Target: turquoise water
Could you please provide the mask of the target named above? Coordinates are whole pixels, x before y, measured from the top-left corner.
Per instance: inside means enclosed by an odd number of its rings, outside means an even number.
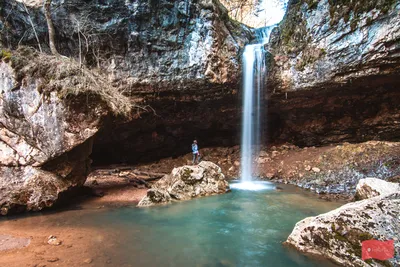
[[[328,262],[308,258],[292,249],[287,248],[282,245],[292,230],[296,222],[306,217],[320,214],[338,207],[339,203],[322,201],[318,199],[313,195],[292,187],[284,187],[282,191],[272,190],[257,191],[233,190],[228,194],[197,199],[168,205],[149,208],[119,208],[93,214],[84,219],[85,223],[90,223],[91,227],[117,230],[113,240],[112,250],[107,252],[112,258],[117,259],[121,265],[126,264],[136,266],[310,266],[330,266]]]

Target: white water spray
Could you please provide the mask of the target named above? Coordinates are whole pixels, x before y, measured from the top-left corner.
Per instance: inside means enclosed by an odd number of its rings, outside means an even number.
[[[263,108],[264,84],[267,73],[265,58],[266,54],[265,46],[269,40],[270,34],[275,25],[263,28],[256,29],[257,39],[258,43],[246,45],[243,55],[243,104],[242,127],[241,154],[241,177],[242,185],[235,187],[246,188],[253,190],[257,190],[263,184],[257,183],[251,183],[253,177],[253,173],[257,173],[256,165],[254,163],[255,159],[258,155],[261,142],[261,127],[263,120]]]

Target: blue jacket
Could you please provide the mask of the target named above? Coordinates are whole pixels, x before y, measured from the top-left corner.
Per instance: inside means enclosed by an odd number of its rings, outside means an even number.
[[[192,144],[192,152],[193,154],[197,154],[198,152],[198,145],[196,144]]]

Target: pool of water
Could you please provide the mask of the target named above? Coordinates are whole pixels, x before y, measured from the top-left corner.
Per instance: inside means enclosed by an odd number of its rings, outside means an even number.
[[[231,193],[162,206],[147,208],[118,208],[88,215],[81,221],[97,228],[118,230],[114,236],[112,249],[107,252],[113,259],[117,258],[121,264],[134,264],[134,266],[289,266],[334,266],[320,260],[312,259],[282,245],[292,230],[296,222],[306,217],[320,214],[338,207],[340,203],[323,201],[311,194],[289,186],[282,186],[284,190],[275,190],[273,186],[266,186],[265,190],[244,190],[238,189],[234,186]]]

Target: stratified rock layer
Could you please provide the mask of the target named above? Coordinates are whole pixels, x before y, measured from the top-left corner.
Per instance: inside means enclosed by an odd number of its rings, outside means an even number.
[[[372,140],[398,140],[400,136],[400,92],[398,88],[398,77],[400,73],[400,0],[360,1],[324,1],[294,0],[289,3],[287,14],[271,37],[270,50],[272,54],[268,80],[269,108],[268,118],[270,122],[269,128],[274,139],[289,142],[302,146],[308,146],[341,142],[356,142]]]
[[[0,94],[0,154],[1,180],[0,205],[5,213],[14,209],[38,210],[53,204],[60,193],[72,187],[83,184],[90,165],[89,156],[92,150],[92,137],[99,129],[108,110],[116,111],[125,105],[124,118],[109,116],[103,134],[116,129],[116,137],[97,138],[101,152],[94,158],[103,157],[114,162],[123,162],[124,156],[134,155],[132,161],[147,157],[153,161],[161,150],[169,156],[171,151],[165,147],[176,149],[176,142],[168,143],[163,133],[172,133],[180,139],[181,134],[194,138],[179,127],[172,129],[169,120],[180,126],[185,119],[192,126],[189,117],[202,108],[203,101],[220,101],[224,98],[230,102],[240,78],[240,50],[252,35],[249,29],[229,19],[226,9],[216,0],[184,1],[115,1],[52,0],[51,12],[56,34],[56,46],[61,55],[75,58],[79,63],[60,57],[55,60],[43,55],[43,64],[32,64],[30,58],[25,62],[19,58],[30,48],[16,54],[12,49],[24,45],[38,48],[38,41],[44,51],[49,51],[47,44],[47,27],[40,1],[28,1],[26,9],[21,1],[0,1],[0,56],[1,61]],[[201,128],[208,128],[223,116],[211,116],[209,121],[204,120],[204,113],[199,112],[201,119],[197,117],[196,122],[203,121]],[[141,111],[150,111],[142,121],[140,112],[127,114],[131,104]],[[186,106],[181,119],[173,112],[181,102]],[[86,66],[101,68],[101,75],[92,75]],[[105,148],[124,147],[116,153],[108,153]],[[116,124],[129,129],[128,133],[121,131]],[[132,97],[126,101],[118,101],[128,95]],[[215,113],[222,114],[222,110],[217,109]],[[160,110],[167,106],[166,113]],[[86,74],[88,79],[80,79]],[[34,34],[31,21],[35,26]]]
[[[293,231],[287,239],[286,244],[293,246],[300,251],[325,257],[341,265],[354,267],[367,266],[372,266],[361,258],[361,242],[367,240],[373,239],[384,240],[394,240],[395,248],[395,257],[384,262],[369,260],[376,266],[399,266],[400,262],[400,243],[398,238],[400,235],[400,192],[396,193],[377,197],[365,200],[347,204],[333,211],[314,217],[307,218],[297,223]]]
[[[217,165],[211,162],[203,161],[199,164],[194,166],[185,166],[173,169],[170,175],[166,175],[159,181],[148,191],[146,196],[141,200],[138,206],[151,206],[157,204],[167,203],[173,200],[186,200],[197,197],[219,194],[226,193],[229,188],[228,182],[225,180],[225,176],[221,173],[221,168]]]
[[[274,90],[290,92],[306,89],[314,89],[320,87],[326,88],[331,87],[338,89],[342,86],[350,84],[359,79],[373,77],[375,82],[394,83],[393,79],[400,73],[400,48],[398,44],[400,40],[400,1],[396,0],[362,1],[311,1],[302,0],[290,2],[287,14],[279,29],[279,33],[272,42],[274,61],[271,81],[275,84]]]
[[[186,89],[194,94],[214,93],[223,89],[232,90],[232,85],[236,85],[240,77],[240,50],[251,36],[250,31],[239,23],[231,20],[228,16],[228,12],[218,0],[182,1],[163,0],[159,1],[136,1],[114,0],[109,1],[53,0],[51,8],[52,17],[56,31],[56,45],[62,54],[77,58],[81,55],[83,60],[88,64],[104,68],[114,82],[126,87],[126,91],[133,91],[149,97],[159,97],[162,92],[177,93],[178,99]],[[21,3],[12,0],[4,2],[4,8],[0,10],[0,19],[4,24],[3,28],[8,35],[2,35],[3,43],[15,45],[19,42],[35,45],[36,40],[33,34],[22,37],[23,32],[31,29],[30,21]],[[41,40],[45,39],[47,34],[46,22],[40,7],[32,6],[30,10],[32,19],[35,20],[37,34]],[[83,34],[86,38],[84,44],[85,48],[80,47],[79,39]]]

